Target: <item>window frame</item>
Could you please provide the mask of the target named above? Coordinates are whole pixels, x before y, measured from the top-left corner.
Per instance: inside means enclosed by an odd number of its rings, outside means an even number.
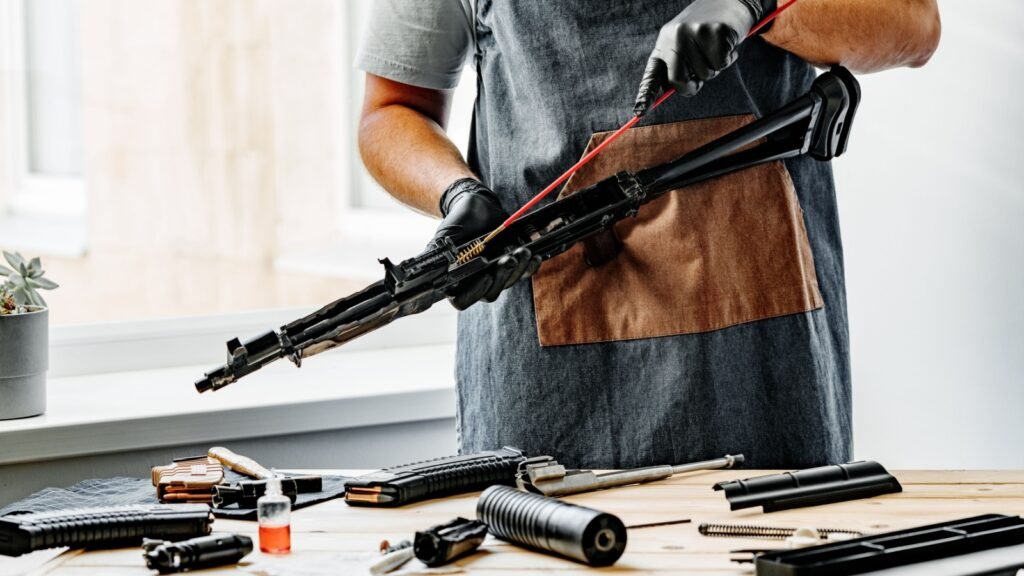
[[[424,244],[436,228],[437,222],[402,206],[396,199],[392,208],[364,204],[366,193],[377,185],[363,167],[356,142],[358,119],[361,111],[363,74],[354,64],[359,46],[361,31],[366,20],[367,6],[352,0],[338,0],[346,29],[341,37],[339,78],[347,89],[341,103],[338,128],[343,148],[345,179],[341,184],[336,222],[340,246],[365,246],[372,250],[416,244],[417,248]],[[452,113],[460,111],[453,108]]]
[[[0,248],[40,252],[45,256],[73,258],[85,255],[87,207],[85,173],[78,177],[58,177],[30,171],[27,107],[28,64],[25,43],[27,28],[24,0],[0,1],[0,124],[9,127],[0,132]],[[253,309],[230,313],[213,313],[187,317],[124,319],[107,322],[53,325],[50,330],[51,378],[175,367],[196,364],[213,366],[215,360],[222,362],[224,342],[233,337],[249,338],[269,328],[287,323],[314,310],[315,306],[283,309]],[[341,139],[337,188],[346,196],[339,211],[339,229],[345,229],[342,243],[331,247],[373,267],[373,279],[380,279],[376,258],[384,254],[408,256],[394,251],[395,245],[412,240],[419,245],[426,237],[417,230],[433,230],[433,221],[405,209],[393,210],[355,207],[353,185],[362,175],[353,131],[360,96],[350,89],[356,73],[352,63],[356,41],[348,32],[357,31],[359,22],[343,21],[338,76],[341,86],[336,130]],[[455,312],[444,305],[406,320],[400,329],[369,334],[344,349],[405,348],[454,344]],[[342,0],[342,18],[355,13],[351,0]],[[288,257],[280,257],[274,264],[286,270]]]
[[[428,237],[434,226],[431,220],[404,208],[396,201],[393,209],[370,206],[363,203],[367,189],[375,184],[362,165],[357,142],[358,119],[361,111],[362,73],[354,64],[358,50],[367,8],[354,0],[339,0],[344,32],[338,35],[341,43],[338,76],[343,86],[338,128],[344,157],[343,180],[339,188],[340,195],[336,221],[340,246],[363,245],[369,250],[421,241]]]
[[[26,215],[38,217],[53,216],[64,220],[71,218],[84,221],[86,214],[86,190],[84,177],[55,176],[32,171],[29,162],[29,133],[27,123],[28,98],[27,91],[28,61],[25,47],[27,28],[23,0],[0,2],[0,70],[6,71],[5,80],[0,83],[0,102],[4,103],[0,116],[9,129],[0,132],[0,150],[3,154],[4,180],[0,188],[0,216],[15,217]]]

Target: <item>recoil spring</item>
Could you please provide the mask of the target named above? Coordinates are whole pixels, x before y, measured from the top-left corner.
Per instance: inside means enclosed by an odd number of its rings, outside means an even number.
[[[701,523],[698,528],[699,533],[705,536],[720,537],[739,537],[783,540],[794,535],[798,529],[794,528],[762,525],[720,524]],[[822,538],[826,538],[832,534],[850,535],[854,537],[864,536],[861,532],[844,529],[818,528],[817,531]]]

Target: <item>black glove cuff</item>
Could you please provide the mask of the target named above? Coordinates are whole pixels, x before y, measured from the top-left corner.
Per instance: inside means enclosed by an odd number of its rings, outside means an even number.
[[[484,196],[500,207],[500,203],[496,195],[487,187],[476,179],[467,177],[457,180],[448,186],[442,194],[439,201],[439,205],[440,211],[443,217],[447,217],[457,198],[465,194],[475,194]]]
[[[778,0],[740,0],[746,3],[757,4],[761,14],[755,16],[755,25],[768,16],[772,14],[777,10],[778,4]],[[758,36],[768,32],[771,28],[774,22],[770,22],[758,31]]]

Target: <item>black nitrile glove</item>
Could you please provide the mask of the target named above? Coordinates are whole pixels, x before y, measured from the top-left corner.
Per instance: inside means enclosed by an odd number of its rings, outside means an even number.
[[[452,183],[441,196],[440,209],[444,218],[427,247],[428,251],[443,245],[445,238],[450,238],[455,245],[459,246],[483,236],[501,225],[508,216],[493,192],[477,180],[466,178]],[[481,300],[494,302],[502,291],[522,279],[530,276],[539,269],[540,259],[532,256],[529,250],[521,248],[509,254],[502,256],[490,273],[456,288],[449,293],[449,298],[455,308],[462,310]]]
[[[777,0],[696,0],[681,13],[662,27],[646,67],[634,109],[635,115],[643,115],[662,90],[670,86],[685,96],[694,96],[702,87],[704,82],[713,78],[736,60],[738,47],[758,21],[775,10]]]

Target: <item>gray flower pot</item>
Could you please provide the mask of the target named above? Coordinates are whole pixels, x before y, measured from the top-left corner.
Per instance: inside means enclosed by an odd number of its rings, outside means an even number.
[[[40,415],[46,410],[46,373],[48,366],[48,312],[47,308],[31,307],[28,313],[0,316],[0,420],[14,419]]]

